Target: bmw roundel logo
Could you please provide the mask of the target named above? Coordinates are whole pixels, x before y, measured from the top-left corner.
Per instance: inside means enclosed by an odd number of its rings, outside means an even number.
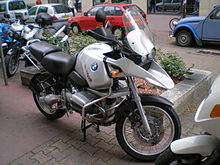
[[[94,71],[96,71],[98,69],[98,65],[99,64],[95,63],[91,66],[91,70]]]

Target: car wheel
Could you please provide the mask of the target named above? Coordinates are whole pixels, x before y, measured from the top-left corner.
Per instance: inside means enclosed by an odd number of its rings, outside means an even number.
[[[183,31],[179,31],[176,36],[176,41],[177,45],[185,47],[190,46],[192,44],[193,38],[190,32],[185,30],[181,30]]]
[[[72,26],[72,32],[75,34],[77,34],[81,31],[79,25],[75,23],[73,23]]]

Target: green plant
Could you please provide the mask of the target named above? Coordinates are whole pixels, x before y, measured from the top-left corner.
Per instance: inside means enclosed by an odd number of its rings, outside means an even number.
[[[45,36],[41,39],[47,42],[48,43],[59,46],[64,52],[69,54],[70,52],[69,44],[66,42],[60,43],[60,41],[61,41],[63,37],[57,36],[59,37],[52,37],[50,33],[46,28],[43,32],[43,36]]]
[[[190,69],[195,66],[194,65],[188,68],[186,66],[181,57],[176,53],[171,52],[165,53],[164,53],[160,50],[158,50],[156,57],[159,62],[164,69],[172,78],[176,78],[180,80],[187,78],[189,78],[190,73],[191,75]]]
[[[71,34],[70,41],[71,49],[71,53],[69,54],[73,55],[77,52],[78,52],[85,47],[91,44],[96,42],[97,41],[85,33],[79,33],[77,34]]]

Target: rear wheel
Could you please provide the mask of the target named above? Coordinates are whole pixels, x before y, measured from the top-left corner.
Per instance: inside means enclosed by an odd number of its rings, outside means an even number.
[[[59,90],[56,82],[54,78],[47,73],[43,73],[45,74],[39,74],[34,77],[30,85],[34,87],[35,89],[36,90],[32,90],[33,94],[34,100],[37,106],[41,113],[49,119],[54,120],[62,117],[65,115],[66,111],[62,109],[61,108],[62,103],[61,103],[59,98],[57,97],[61,94],[61,90]],[[46,100],[50,100],[51,101],[46,101]]]
[[[193,39],[193,38],[190,32],[186,30],[182,30],[178,32],[176,36],[176,41],[177,45],[185,47],[190,46],[192,45]]]
[[[158,157],[155,163],[155,165],[199,165],[203,162],[200,162],[205,158],[200,155],[196,154],[174,154],[171,150],[170,148],[168,149],[160,155]]]
[[[143,107],[148,118],[151,129],[153,135],[152,136],[144,130],[142,122],[138,110],[133,110],[135,111],[127,116],[124,116],[119,119],[116,124],[116,136],[119,143],[123,150],[133,157],[144,161],[155,160],[157,156],[167,149],[173,140],[180,138],[181,132],[180,120],[177,115],[171,107],[165,105],[157,104],[150,104],[144,103]]]
[[[75,34],[77,34],[81,31],[79,25],[77,23],[73,23],[71,26],[72,28],[72,32]]]

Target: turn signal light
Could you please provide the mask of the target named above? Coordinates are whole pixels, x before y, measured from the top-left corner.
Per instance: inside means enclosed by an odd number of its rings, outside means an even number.
[[[213,108],[211,113],[210,116],[212,118],[220,117],[220,105],[216,104],[218,105],[214,105],[216,106]]]
[[[112,77],[117,77],[120,73],[119,69],[116,69],[112,71],[111,74]]]

